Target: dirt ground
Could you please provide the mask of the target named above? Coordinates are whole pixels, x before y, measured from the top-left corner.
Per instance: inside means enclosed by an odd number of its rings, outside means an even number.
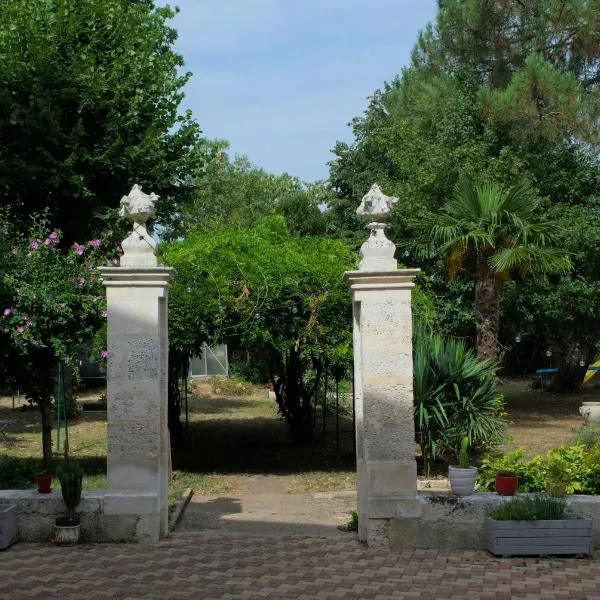
[[[348,405],[338,421],[331,415],[323,422],[322,413],[317,414],[316,438],[313,442],[299,447],[290,440],[286,426],[277,413],[275,403],[269,399],[266,388],[253,387],[250,395],[233,396],[222,391],[217,394],[211,382],[196,382],[189,397],[187,430],[181,444],[173,449],[174,480],[177,488],[193,487],[199,496],[210,497],[232,493],[249,495],[263,493],[277,494],[339,492],[355,489],[354,458],[351,412]],[[549,449],[568,442],[582,422],[578,409],[583,400],[600,399],[600,389],[593,386],[575,394],[556,394],[531,388],[531,379],[505,381],[501,388],[506,398],[506,410],[509,421],[508,439],[501,449],[523,447],[527,455],[543,454]],[[38,459],[41,454],[41,436],[38,411],[17,397],[13,409],[13,397],[0,397],[0,423],[5,425],[10,445],[5,445],[0,437],[0,455]],[[89,461],[93,473],[97,462],[106,452],[106,414],[97,403],[101,390],[92,390],[81,394],[80,400],[88,410],[75,420],[70,428],[70,444],[72,454]],[[449,486],[444,475],[431,479],[419,478],[420,489],[443,490]],[[104,483],[100,476],[98,485]]]
[[[549,449],[558,447],[569,442],[576,430],[585,423],[579,414],[579,408],[583,401],[600,401],[600,390],[595,383],[586,385],[581,391],[573,393],[556,393],[531,388],[532,379],[507,380],[500,389],[505,396],[505,407],[510,424],[508,430],[508,441],[500,448],[505,451],[522,446],[526,455],[545,454]]]

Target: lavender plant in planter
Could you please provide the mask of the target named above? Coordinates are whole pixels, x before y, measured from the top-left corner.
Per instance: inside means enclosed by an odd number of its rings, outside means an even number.
[[[493,554],[505,556],[524,555],[589,555],[593,552],[592,535],[592,520],[567,513],[565,499],[550,496],[546,494],[538,494],[531,497],[519,497],[503,503],[490,512],[486,520],[487,550]]]

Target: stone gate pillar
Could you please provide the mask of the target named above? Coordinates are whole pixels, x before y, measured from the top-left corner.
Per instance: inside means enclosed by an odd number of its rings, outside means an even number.
[[[157,266],[154,241],[146,230],[145,223],[152,214],[157,195],[145,195],[137,185],[121,200],[121,213],[133,220],[133,231],[122,243],[124,253],[119,267],[100,268],[107,294],[107,351],[107,398],[108,444],[107,455],[108,489],[104,497],[104,515],[115,522],[115,531],[128,531],[129,535],[141,541],[156,541],[168,533],[168,472],[170,445],[167,420],[168,362],[167,304],[169,283],[174,273],[174,269]]]
[[[363,199],[356,214],[370,216],[370,238],[362,245],[359,271],[345,272],[345,279],[351,290],[353,306],[354,379],[356,422],[357,486],[359,522],[359,539],[371,546],[389,546],[388,529],[392,518],[420,516],[420,504],[417,500],[417,473],[415,457],[415,437],[413,411],[413,377],[411,292],[418,269],[397,269],[397,262],[394,258],[395,246],[385,235],[385,221],[392,205],[398,199],[385,196],[375,184]]]

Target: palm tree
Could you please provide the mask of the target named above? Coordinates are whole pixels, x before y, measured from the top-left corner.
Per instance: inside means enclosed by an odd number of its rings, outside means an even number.
[[[445,205],[442,214],[435,219],[432,229],[433,242],[451,259],[462,259],[469,254],[474,255],[476,272],[475,296],[476,346],[478,357],[498,361],[498,336],[500,321],[499,299],[501,283],[512,270],[549,272],[566,271],[572,267],[568,252],[550,246],[557,240],[560,227],[556,222],[535,220],[539,202],[534,198],[529,185],[521,184],[508,189],[498,184],[489,182],[477,185],[467,178],[460,180],[454,188],[452,197]]]

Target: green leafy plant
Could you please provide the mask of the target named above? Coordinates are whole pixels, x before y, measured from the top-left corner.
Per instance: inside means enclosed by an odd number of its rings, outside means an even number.
[[[600,426],[585,425],[577,430],[571,439],[569,444],[573,445],[580,444],[584,446],[586,450],[590,450],[594,446],[600,442]]]
[[[507,502],[504,502],[489,512],[489,516],[497,520],[513,520],[517,521],[536,520],[557,520],[565,518],[566,512],[566,502],[564,498],[556,498],[544,493],[540,493],[530,497],[526,496],[512,499]]]
[[[469,446],[469,440],[468,436],[464,436],[461,441],[460,447],[458,453],[458,460],[460,468],[468,468],[470,465],[470,460],[468,452]]]
[[[454,455],[465,434],[473,447],[484,448],[499,442],[507,425],[503,417],[503,397],[496,389],[496,366],[489,361],[478,361],[473,351],[466,348],[464,342],[432,333],[418,322],[415,327],[414,354],[414,377],[415,427],[419,434],[419,440],[424,461],[425,472],[429,473],[434,460],[439,457],[449,458]]]
[[[524,450],[520,448],[500,456],[489,454],[483,457],[480,464],[477,482],[478,490],[489,491],[495,490],[495,477],[498,472],[506,472],[515,473],[519,479],[519,489],[523,492],[534,492],[543,490],[545,483],[545,466],[542,457],[537,456],[527,462],[524,458]]]
[[[358,511],[352,511],[349,521],[346,524],[339,527],[342,531],[354,532],[358,532]]]
[[[67,516],[70,522],[75,522],[75,510],[80,503],[82,490],[84,471],[79,463],[71,459],[68,454],[68,442],[66,442],[63,462],[57,464],[56,473],[61,485],[61,491],[63,499],[67,508]]]

